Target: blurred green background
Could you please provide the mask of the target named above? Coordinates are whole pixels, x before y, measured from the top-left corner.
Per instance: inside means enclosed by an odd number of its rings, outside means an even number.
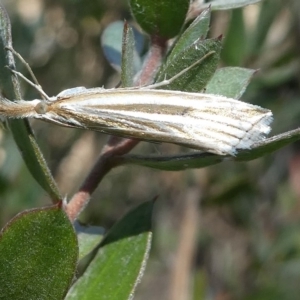
[[[246,163],[227,162],[209,168],[179,172],[165,172],[132,166],[118,168],[109,173],[101,183],[89,205],[80,218],[83,222],[108,228],[127,211],[139,203],[159,195],[153,220],[154,238],[151,256],[143,279],[138,288],[135,299],[214,299],[218,300],[241,299],[300,299],[300,146],[296,143],[267,157]],[[94,1],[72,0],[59,1],[35,0],[7,0],[2,2],[11,18],[14,47],[29,63],[45,92],[52,97],[64,89],[78,86],[93,87],[98,86],[113,87],[119,83],[119,77],[104,58],[100,42],[102,31],[112,22],[125,19],[133,23],[126,0]],[[242,66],[259,70],[242,99],[272,109],[275,118],[272,135],[299,127],[300,107],[300,4],[298,0],[283,1],[267,0],[260,4],[232,11],[213,12],[210,37],[225,35],[221,66]],[[63,194],[69,197],[76,191],[93,165],[108,137],[99,133],[65,128],[33,120],[32,125],[41,148]],[[50,200],[27,170],[8,130],[4,128],[0,132],[0,190],[1,202],[0,219],[1,227],[18,212],[26,209],[50,204]],[[142,142],[136,149],[135,153],[179,153],[185,150],[177,146],[165,144],[159,145]],[[23,84],[24,99],[33,99],[39,96],[28,84]],[[22,65],[18,64],[18,69],[27,74]]]

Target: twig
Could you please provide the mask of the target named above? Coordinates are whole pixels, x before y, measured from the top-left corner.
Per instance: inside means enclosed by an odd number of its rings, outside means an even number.
[[[118,165],[118,161],[117,157],[126,154],[132,150],[139,142],[138,140],[130,139],[126,139],[115,137],[111,137],[108,142],[104,147],[97,161],[77,193],[72,198],[69,203],[65,206],[65,210],[71,221],[74,221],[89,202],[91,195],[104,177],[110,170]],[[154,76],[162,62],[167,46],[167,40],[154,36],[151,39],[150,50],[138,79],[136,80],[135,85],[144,85],[152,83]]]

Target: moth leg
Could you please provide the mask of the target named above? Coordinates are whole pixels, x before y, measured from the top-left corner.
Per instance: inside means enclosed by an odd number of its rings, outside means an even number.
[[[168,79],[164,79],[163,81],[152,84],[147,86],[139,87],[141,89],[145,88],[146,89],[153,89],[171,84],[173,82],[181,76],[193,68],[198,65],[211,55],[215,53],[215,51],[210,51],[201,58],[186,68],[182,70],[178,73],[172,77]]]
[[[12,52],[12,54],[16,56],[25,66],[33,80],[34,81],[32,81],[27,78],[21,73],[12,69],[9,67],[10,71],[24,80],[37,90],[41,95],[44,100],[49,100],[50,98],[43,90],[37,79],[34,74],[30,66],[22,56],[15,50],[11,47],[5,47],[5,49]]]

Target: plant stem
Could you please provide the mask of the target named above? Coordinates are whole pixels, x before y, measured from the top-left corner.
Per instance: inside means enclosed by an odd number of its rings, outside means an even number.
[[[104,147],[97,161],[84,181],[78,192],[74,194],[70,202],[66,205],[65,210],[71,221],[75,221],[76,219],[89,202],[92,194],[106,174],[113,168],[117,166],[119,161],[116,157],[129,153],[139,142],[139,140],[131,139],[127,139],[116,137],[111,137],[108,142]],[[142,85],[144,86],[152,83],[154,77],[164,57],[167,47],[167,40],[161,38],[157,36],[152,36],[151,39],[150,50],[138,78],[135,82],[135,86]]]

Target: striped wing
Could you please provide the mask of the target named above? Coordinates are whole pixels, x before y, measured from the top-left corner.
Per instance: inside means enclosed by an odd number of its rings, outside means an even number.
[[[222,155],[234,155],[237,149],[249,149],[255,143],[264,139],[270,131],[269,125],[272,121],[272,112],[266,109],[236,100],[214,95],[158,90],[132,89],[117,89],[113,90],[95,89],[89,89],[74,93],[61,93],[50,103],[46,113],[34,115],[34,117],[66,126],[95,130],[110,134],[152,141],[173,143]]]

